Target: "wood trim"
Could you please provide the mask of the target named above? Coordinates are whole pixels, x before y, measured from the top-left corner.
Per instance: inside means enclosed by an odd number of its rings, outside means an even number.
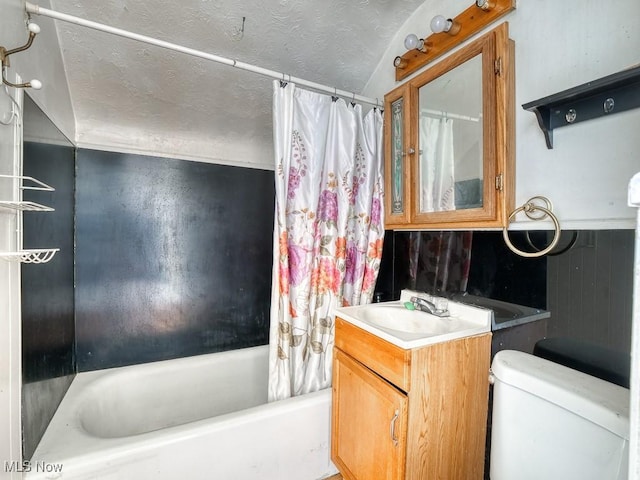
[[[515,132],[515,44],[513,40],[509,39],[508,24],[505,22],[505,28],[496,29],[496,48],[498,57],[503,59],[501,77],[496,86],[497,108],[503,110],[503,115],[498,115],[496,134],[497,158],[499,162],[497,166],[498,170],[503,176],[503,190],[499,192],[501,209],[497,212],[499,223],[506,228],[508,224],[508,217],[515,208],[515,188],[516,176],[515,153],[516,149]]]
[[[515,0],[492,0],[495,5],[491,10],[485,11],[477,7],[474,3],[453,19],[461,27],[455,36],[444,32],[431,35],[425,39],[425,44],[432,44],[430,50],[426,53],[415,50],[408,51],[401,56],[404,61],[404,67],[395,69],[396,81],[400,81],[427,64],[463,42],[470,37],[509,12],[515,9]]]

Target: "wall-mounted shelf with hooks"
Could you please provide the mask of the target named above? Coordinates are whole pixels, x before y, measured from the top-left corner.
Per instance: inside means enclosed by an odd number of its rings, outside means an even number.
[[[628,69],[522,105],[525,110],[535,113],[546,140],[547,148],[553,149],[553,130],[557,128],[640,107],[640,65]]]
[[[0,201],[0,207],[5,209],[16,210],[20,213],[18,218],[17,239],[17,245],[21,245],[22,241],[21,234],[22,216],[22,212],[27,211],[49,212],[54,211],[54,208],[30,201],[26,201],[22,200],[22,191],[26,190],[49,191],[55,191],[55,189],[47,184],[29,176],[5,175],[0,175],[0,179],[5,179],[9,181],[18,182],[17,189],[20,193],[18,199]],[[32,263],[36,264],[49,262],[60,249],[56,248],[50,249],[34,249],[20,250],[13,252],[0,252],[0,259],[11,262]]]

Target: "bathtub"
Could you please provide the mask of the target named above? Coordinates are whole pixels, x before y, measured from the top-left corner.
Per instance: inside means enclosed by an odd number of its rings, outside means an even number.
[[[329,459],[331,389],[267,404],[268,346],[261,346],[233,351],[83,373],[76,376],[31,459],[25,479],[136,479],[215,479],[314,480],[326,477],[338,472]]]

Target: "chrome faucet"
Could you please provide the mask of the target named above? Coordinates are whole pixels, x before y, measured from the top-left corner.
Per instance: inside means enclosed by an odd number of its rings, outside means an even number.
[[[411,304],[413,304],[416,309],[440,317],[449,317],[449,311],[445,309],[441,309],[437,308],[435,304],[423,298],[413,296],[410,299]]]

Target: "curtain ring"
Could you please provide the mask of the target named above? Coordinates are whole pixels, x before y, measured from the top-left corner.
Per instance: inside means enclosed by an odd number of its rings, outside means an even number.
[[[526,258],[534,258],[543,256],[550,252],[557,244],[560,238],[561,232],[559,221],[556,216],[552,213],[550,209],[533,204],[529,201],[524,205],[514,210],[509,216],[507,224],[503,230],[503,238],[508,248],[515,253]],[[516,248],[512,243],[508,234],[508,226],[516,215],[521,212],[533,212],[538,210],[542,212],[543,216],[535,216],[536,221],[548,216],[549,216],[553,222],[555,231],[554,236],[550,244],[545,249],[535,252],[524,252]],[[536,198],[545,198],[543,197],[533,197]],[[528,215],[529,218],[535,218]]]

